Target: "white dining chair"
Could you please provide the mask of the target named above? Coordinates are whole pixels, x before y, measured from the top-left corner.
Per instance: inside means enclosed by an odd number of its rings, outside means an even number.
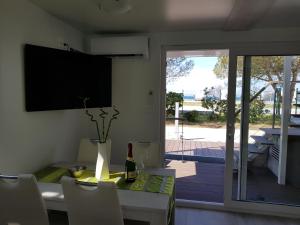
[[[146,142],[136,141],[132,141],[133,151],[133,157],[136,162],[138,166],[143,166],[146,168],[160,168],[162,164],[161,161],[160,153],[159,148],[159,144],[156,142]]]
[[[87,138],[83,138],[80,142],[78,154],[77,159],[78,162],[83,162],[96,163],[98,151],[97,142],[94,142]]]
[[[124,225],[123,218],[120,205],[116,187],[115,183],[105,182],[100,182],[95,186],[90,186],[82,184],[77,183],[73,178],[67,177],[63,177],[61,181],[63,189],[64,197],[68,213],[69,223],[71,225]]]
[[[13,224],[16,225],[49,225],[48,217],[46,207],[39,190],[37,184],[36,178],[32,175],[28,174],[16,176],[8,176],[0,175],[0,224],[7,225]]]

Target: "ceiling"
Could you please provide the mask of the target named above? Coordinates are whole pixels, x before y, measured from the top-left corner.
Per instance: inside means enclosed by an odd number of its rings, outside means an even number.
[[[181,31],[207,29],[217,29],[230,31],[235,30],[247,30],[255,28],[300,27],[300,0],[129,0],[133,8],[129,12],[122,14],[113,14],[100,11],[98,5],[102,0],[29,0],[44,10],[68,23],[86,33],[119,33],[169,31]]]

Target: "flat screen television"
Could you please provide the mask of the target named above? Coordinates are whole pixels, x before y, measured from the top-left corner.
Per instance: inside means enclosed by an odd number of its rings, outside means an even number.
[[[40,111],[51,110],[74,109],[84,108],[83,102],[83,98],[90,98],[86,103],[88,108],[107,107],[111,107],[111,92],[112,88],[111,77],[111,73],[112,63],[110,58],[69,51],[62,50],[26,44],[24,48],[25,84],[25,105],[26,111]]]

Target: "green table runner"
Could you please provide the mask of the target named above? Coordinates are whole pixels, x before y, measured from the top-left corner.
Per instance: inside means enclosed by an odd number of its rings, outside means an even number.
[[[68,176],[70,175],[68,171],[69,170],[65,168],[51,167],[47,167],[35,173],[34,174],[36,178],[39,182],[52,183],[59,183],[60,180],[62,176]]]
[[[102,181],[115,182],[118,188],[127,190],[138,191],[143,191],[155,193],[159,193],[166,194],[170,196],[172,195],[175,181],[173,176],[152,175],[148,173],[144,172],[140,173],[137,177],[136,181],[132,183],[127,183],[125,180],[124,172],[110,172],[110,178]],[[62,176],[70,176],[68,169],[64,168],[56,167],[47,167],[35,173],[36,177],[39,182],[52,183],[59,183]],[[97,183],[98,181],[95,177],[95,172],[91,170],[85,170],[80,178],[75,178],[79,181],[94,183]]]

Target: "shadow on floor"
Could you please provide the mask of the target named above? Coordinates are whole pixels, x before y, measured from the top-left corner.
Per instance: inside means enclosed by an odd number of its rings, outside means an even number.
[[[53,210],[48,210],[48,214],[50,225],[69,225],[67,213],[65,212]],[[149,223],[147,222],[141,221],[129,220],[125,219],[124,221],[124,225],[149,225]],[[101,221],[99,221],[99,224],[101,224]]]

